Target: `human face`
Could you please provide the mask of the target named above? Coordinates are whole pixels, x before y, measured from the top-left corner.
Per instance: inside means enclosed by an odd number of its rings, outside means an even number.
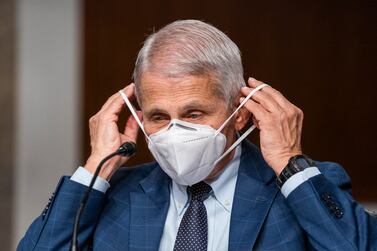
[[[141,80],[141,109],[143,113],[143,122],[147,134],[152,134],[157,132],[168,125],[172,119],[177,119],[193,123],[208,125],[216,129],[219,128],[229,115],[226,102],[215,94],[214,86],[209,77],[203,76],[189,76],[181,78],[168,78],[160,76],[156,74],[151,74],[145,73]]]
[[[149,135],[158,132],[169,124],[172,119],[178,119],[184,121],[210,126],[215,129],[218,129],[230,115],[231,113],[225,100],[216,95],[215,85],[208,76],[189,76],[181,78],[169,78],[156,74],[146,73],[142,75],[140,87],[141,99],[141,108],[143,115],[143,122],[145,131]],[[246,124],[248,117],[242,110],[234,119],[232,119],[222,131],[227,139],[226,149],[230,147],[235,141],[235,132],[240,129]],[[207,179],[215,177],[222,170],[226,163],[233,158],[233,152],[221,161]]]

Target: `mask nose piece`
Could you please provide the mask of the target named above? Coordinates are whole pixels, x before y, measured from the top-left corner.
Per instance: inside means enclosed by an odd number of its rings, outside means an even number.
[[[174,127],[183,129],[193,131],[197,131],[197,129],[193,127],[191,126],[193,125],[188,125],[184,124],[186,123],[185,121],[181,121],[177,119],[172,119],[167,127],[169,129],[171,129],[174,125]]]
[[[169,126],[167,127],[169,128],[173,126],[179,125],[179,124],[176,119],[172,119],[170,122]]]

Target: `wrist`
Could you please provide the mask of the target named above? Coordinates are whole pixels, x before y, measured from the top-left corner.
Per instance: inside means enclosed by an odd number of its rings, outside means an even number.
[[[283,155],[276,159],[278,160],[271,166],[274,171],[277,177],[278,176],[279,176],[283,170],[288,164],[290,159],[294,156],[299,155],[303,154],[302,153],[301,151],[297,151],[297,152],[288,153]]]
[[[106,180],[110,180],[110,179],[112,175],[115,171],[118,165],[118,161],[116,157],[113,158],[104,163],[98,175],[100,177]],[[86,162],[84,166],[84,168],[94,175],[95,172],[98,166],[102,159],[103,159],[107,156],[101,157],[93,155],[91,155]]]
[[[308,156],[301,154],[297,155],[295,155],[290,158],[287,165],[283,169],[279,175],[277,177],[277,183],[278,187],[282,188],[282,187],[286,181],[296,174],[303,171],[307,168],[314,167],[315,165],[314,161],[309,158]]]

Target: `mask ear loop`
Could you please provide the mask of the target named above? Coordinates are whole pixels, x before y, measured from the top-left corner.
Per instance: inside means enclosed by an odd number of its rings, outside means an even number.
[[[216,135],[222,131],[222,130],[226,125],[239,110],[241,108],[242,108],[245,103],[258,91],[267,86],[270,86],[267,84],[262,84],[257,87],[246,96],[246,97],[241,103],[238,107],[231,115],[220,127],[216,132],[215,135]],[[253,125],[237,139],[235,143],[226,150],[215,163],[216,164],[220,161],[236,147],[256,128],[256,125]]]
[[[146,137],[150,140],[149,136],[146,133],[144,129],[143,125],[138,116],[136,112],[128,98],[125,94],[123,90],[120,90],[119,93],[125,102],[125,103],[138,124],[140,128]]]

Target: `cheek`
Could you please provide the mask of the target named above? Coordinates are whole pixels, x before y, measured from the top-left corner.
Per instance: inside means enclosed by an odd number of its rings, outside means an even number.
[[[163,126],[161,125],[156,125],[152,123],[148,122],[145,121],[144,124],[144,129],[148,136],[149,135],[150,135],[155,133],[159,131],[159,130],[163,128]]]
[[[220,109],[215,112],[213,112],[209,117],[208,115],[207,120],[205,124],[210,125],[212,128],[217,129],[221,127],[229,117],[231,113],[227,112],[226,108],[225,107],[221,109]],[[226,123],[224,129],[223,127],[222,132],[224,135],[228,128],[230,128],[234,127],[234,119],[232,119]]]
[[[229,147],[236,139],[236,134],[238,130],[236,128],[236,124],[234,119],[230,121],[228,126],[227,126],[226,130],[227,144]]]
[[[227,134],[227,137],[234,137],[234,136],[236,132],[235,125],[234,123],[230,123],[226,128],[225,127],[223,132],[226,136]]]
[[[221,132],[226,138],[227,140],[226,146],[229,147],[235,141],[236,137],[236,132],[234,120],[232,120],[228,122],[228,123]]]

